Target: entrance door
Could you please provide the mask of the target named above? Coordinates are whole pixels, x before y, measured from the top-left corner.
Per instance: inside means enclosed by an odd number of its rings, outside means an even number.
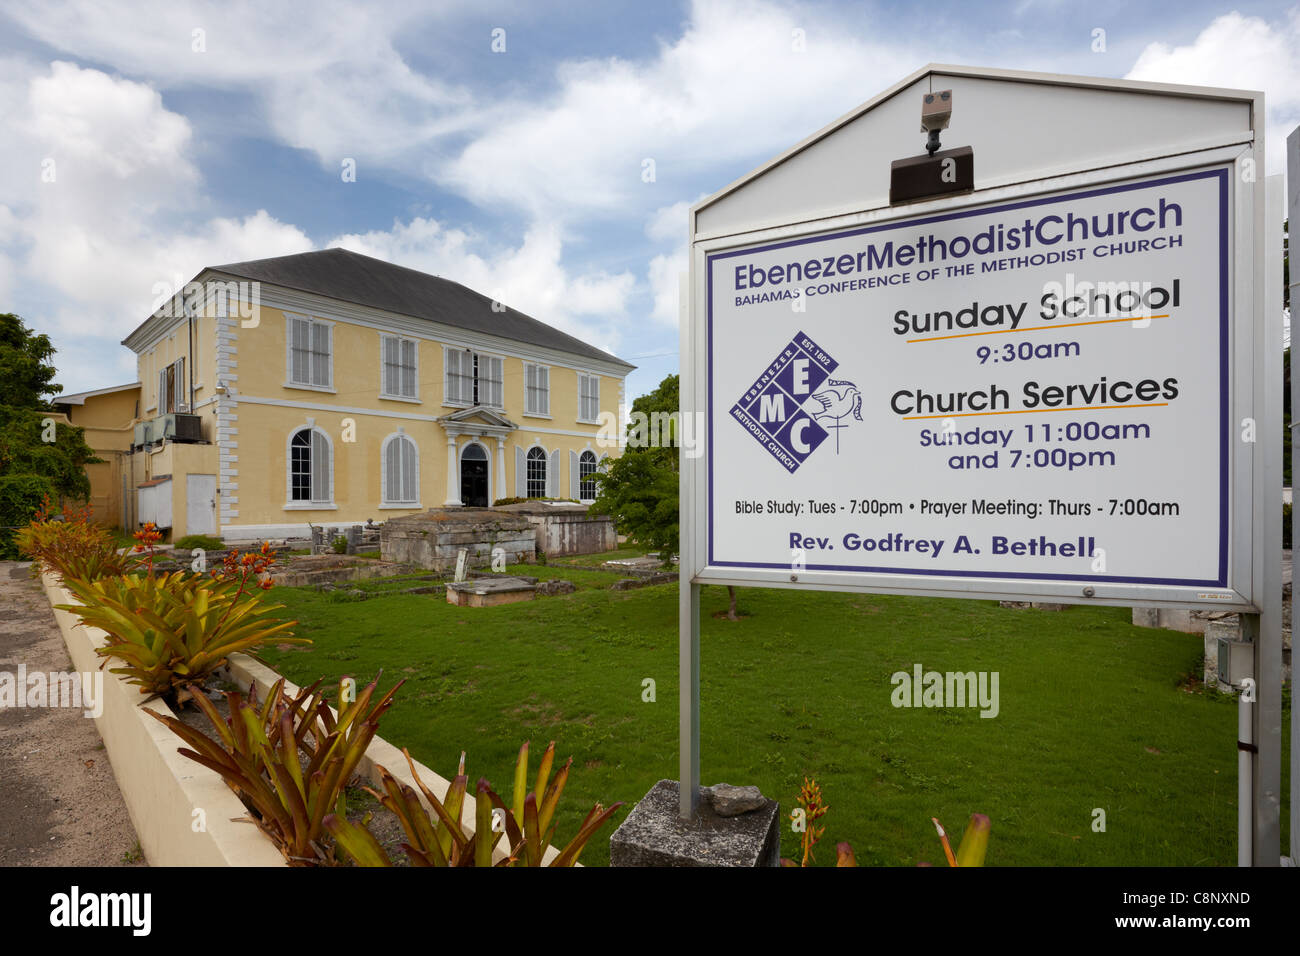
[[[472,443],[464,448],[461,454],[461,503],[467,507],[487,507],[489,491],[489,465],[485,451],[480,445]]]
[[[216,531],[215,511],[216,475],[188,474],[186,478],[186,535],[203,534],[214,535]]]

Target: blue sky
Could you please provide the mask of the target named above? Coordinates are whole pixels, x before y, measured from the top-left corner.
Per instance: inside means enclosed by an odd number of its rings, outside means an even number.
[[[1269,172],[1283,172],[1282,138],[1300,122],[1300,7],[1284,4],[1055,2],[981,3],[577,2],[221,3],[0,1],[0,111],[6,126],[0,153],[0,311],[13,311],[55,340],[60,382],[71,392],[133,380],[133,356],[117,343],[150,312],[158,283],[185,282],[204,266],[339,245],[454,279],[614,352],[639,366],[628,382],[631,399],[677,369],[677,275],[685,265],[685,209],[929,61],[1258,89],[1268,94]],[[342,163],[356,161],[356,182],[343,182]],[[1093,51],[1095,29],[1105,30],[1105,52]],[[655,160],[654,182],[642,181],[646,158]],[[793,31],[803,30],[805,51],[792,50]],[[497,29],[504,30],[505,52],[491,49]]]

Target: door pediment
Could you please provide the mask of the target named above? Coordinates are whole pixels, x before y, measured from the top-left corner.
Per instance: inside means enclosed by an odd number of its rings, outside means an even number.
[[[462,409],[436,419],[444,427],[449,435],[468,434],[483,434],[504,437],[517,428],[517,424],[495,410],[480,405]]]

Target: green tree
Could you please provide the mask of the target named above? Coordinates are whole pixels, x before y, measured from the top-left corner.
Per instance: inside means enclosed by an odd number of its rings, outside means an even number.
[[[52,383],[56,370],[49,362],[56,350],[46,334],[35,334],[25,326],[17,314],[0,314],[0,407],[50,410],[49,398],[62,391],[62,386]]]
[[[628,426],[628,441],[622,455],[611,462],[603,473],[597,475],[598,497],[591,509],[594,513],[612,515],[621,532],[636,546],[660,552],[666,559],[679,551],[679,489],[678,452],[675,446],[675,415],[679,408],[679,377],[671,374],[653,391],[634,400],[632,407],[633,422]],[[650,441],[647,427],[638,427],[638,412],[648,422],[670,422],[662,431],[663,441]]]
[[[680,550],[679,455],[679,376],[675,374],[666,377],[655,390],[634,400],[626,449],[597,477],[599,494],[591,509],[593,513],[610,515],[631,544],[650,550],[657,550],[666,560]],[[729,587],[729,619],[737,620],[735,588]]]
[[[57,369],[50,363],[55,351],[47,335],[32,333],[15,314],[0,314],[0,558],[11,559],[18,556],[13,541],[13,530],[28,523],[43,499],[86,501],[91,487],[84,466],[101,461],[85,442],[83,429],[58,422],[51,415],[51,399],[63,389],[52,381]]]

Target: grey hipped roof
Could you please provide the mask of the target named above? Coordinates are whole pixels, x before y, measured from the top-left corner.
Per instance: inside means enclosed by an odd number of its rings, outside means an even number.
[[[211,271],[232,275],[459,328],[635,368],[623,360],[514,309],[492,311],[493,300],[458,283],[344,249],[332,248],[324,250],[209,267]]]

